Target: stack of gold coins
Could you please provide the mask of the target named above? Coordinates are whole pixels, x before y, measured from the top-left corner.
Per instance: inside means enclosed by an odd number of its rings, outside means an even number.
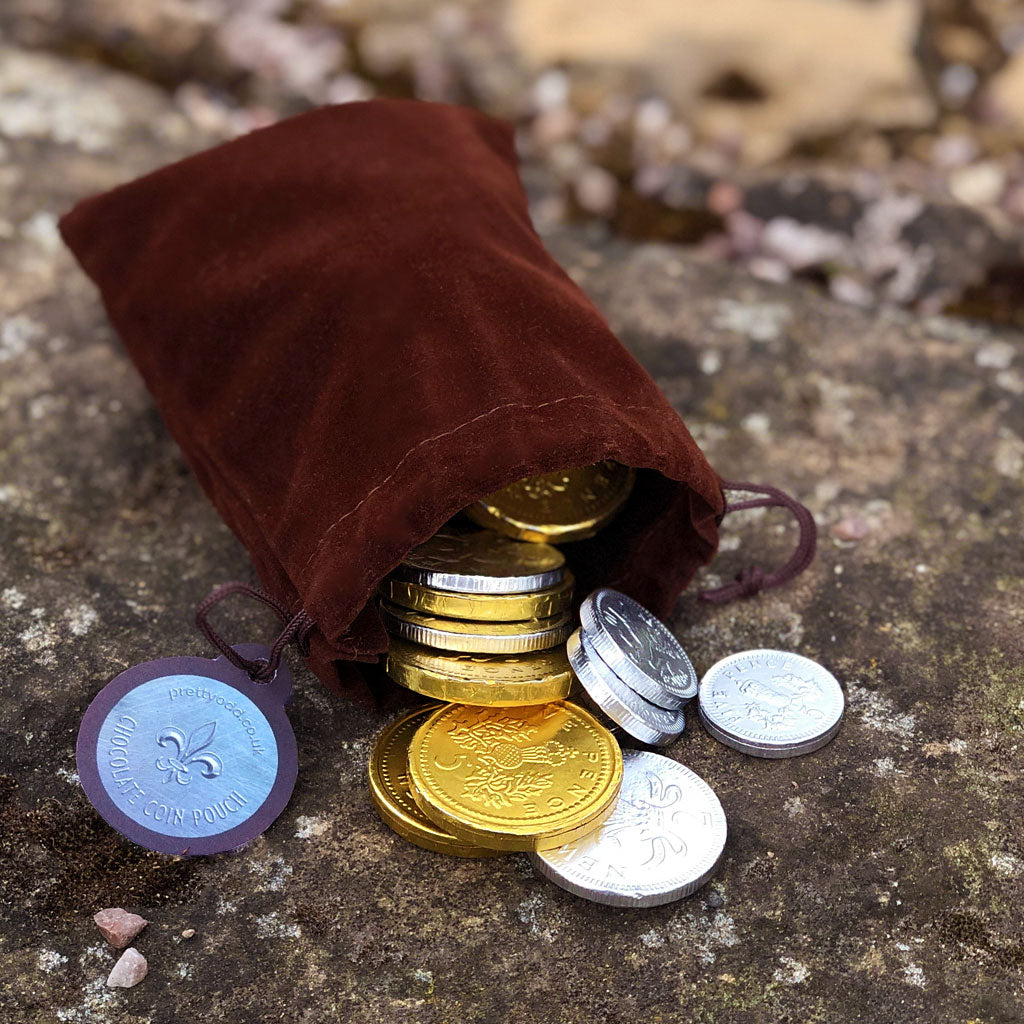
[[[482,856],[499,852],[548,850],[592,833],[614,809],[622,777],[622,755],[615,737],[590,713],[566,700],[576,681],[564,645],[576,625],[572,612],[573,580],[562,552],[551,544],[589,538],[618,512],[632,488],[633,472],[612,462],[525,479],[467,508],[469,518],[490,529],[470,530],[449,526],[411,552],[380,587],[380,613],[392,638],[385,669],[397,683],[442,703],[414,712],[383,731],[370,757],[370,793],[383,820],[402,837],[425,848],[459,856]]]
[[[573,580],[561,552],[549,545],[518,542],[489,531],[462,532],[448,528],[414,550],[382,585],[380,610],[385,627],[394,638],[387,657],[386,670],[400,684],[423,695],[446,701],[485,706],[521,706],[555,701],[568,696],[573,678],[563,645],[572,630],[571,609]]]

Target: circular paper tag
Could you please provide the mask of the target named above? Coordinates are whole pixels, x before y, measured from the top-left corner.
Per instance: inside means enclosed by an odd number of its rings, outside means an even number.
[[[84,716],[77,742],[78,773],[88,798],[107,822],[137,844],[159,852],[181,855],[213,854],[235,849],[265,831],[287,805],[298,773],[295,737],[283,707],[291,694],[291,676],[283,665],[269,684],[258,684],[225,659],[177,657],[140,664],[121,673],[96,696]],[[239,645],[236,649],[249,659],[267,658],[269,651],[256,645]]]

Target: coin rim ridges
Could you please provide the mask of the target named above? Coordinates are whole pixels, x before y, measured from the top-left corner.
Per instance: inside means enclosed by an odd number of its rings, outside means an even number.
[[[689,702],[699,693],[699,678],[688,654],[668,627],[633,598],[612,588],[602,587],[592,592],[582,603],[580,609],[581,622],[594,648],[604,663],[632,689],[652,703],[658,704],[658,700],[648,695],[652,692]],[[631,661],[610,635],[600,617],[598,601],[601,593],[610,593],[619,596],[636,605],[653,618],[664,633],[677,647],[689,669],[689,683],[685,690],[673,689],[662,680],[650,676]]]
[[[626,685],[615,673],[608,672],[622,687],[631,692],[640,700],[667,715],[678,714],[681,724],[676,732],[659,728],[644,720],[639,713],[627,705],[598,667],[601,662],[592,662],[583,643],[583,631],[577,628],[567,640],[567,652],[571,666],[585,691],[598,708],[635,739],[656,746],[665,746],[682,734],[685,729],[685,714],[681,711],[673,711],[653,705]]]
[[[628,892],[597,893],[566,877],[544,858],[544,851],[530,853],[531,863],[539,873],[570,893],[597,903],[611,906],[643,908],[661,905],[684,898],[701,888],[715,873],[723,857],[728,839],[728,818],[717,794],[707,781],[687,766],[663,755],[648,751],[624,751],[623,756],[623,784],[625,784],[626,763],[642,758],[660,758],[677,766],[699,783],[711,796],[717,806],[724,828],[721,846],[710,865],[697,878],[671,890],[655,885],[631,884]]]
[[[701,721],[707,731],[717,739],[729,746],[755,756],[772,757],[796,756],[814,751],[827,744],[838,732],[846,712],[846,695],[841,685],[833,674],[821,664],[808,657],[792,652],[769,648],[757,648],[728,655],[713,664],[702,677],[698,693],[698,708]],[[779,741],[758,739],[739,733],[716,721],[706,708],[703,697],[706,688],[710,689],[715,680],[715,675],[728,663],[744,659],[751,659],[760,655],[775,655],[806,663],[825,675],[834,685],[839,696],[839,713],[835,721],[822,732],[802,734]]]

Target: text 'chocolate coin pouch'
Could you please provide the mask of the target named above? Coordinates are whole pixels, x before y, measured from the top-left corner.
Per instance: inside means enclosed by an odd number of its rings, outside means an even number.
[[[109,315],[193,470],[222,517],[249,550],[263,586],[284,610],[308,614],[311,668],[332,687],[356,691],[344,661],[374,661],[388,646],[372,597],[383,576],[462,508],[524,476],[613,459],[639,471],[631,498],[610,527],[566,550],[581,595],[598,586],[614,586],[664,616],[696,570],[714,555],[725,504],[722,482],[658,387],[615,337],[592,304],[549,255],[531,225],[509,126],[469,109],[413,101],[379,100],[314,110],[196,155],[77,205],[60,223],[64,239],[100,290]],[[739,580],[723,597],[753,592],[801,569],[813,552],[813,521],[801,520],[805,543],[783,573]],[[771,497],[743,505],[788,503]]]

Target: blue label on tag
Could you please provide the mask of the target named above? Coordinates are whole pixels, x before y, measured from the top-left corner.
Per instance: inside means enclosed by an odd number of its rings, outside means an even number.
[[[264,831],[288,802],[297,773],[295,739],[282,706],[292,687],[284,667],[270,684],[257,684],[224,659],[173,658],[136,666],[116,678],[94,699],[83,720],[78,743],[79,774],[89,799],[109,823],[138,844],[163,852],[183,854],[214,853],[238,847]],[[238,647],[249,658],[265,656],[266,650],[247,645]]]
[[[96,751],[101,780],[114,805],[139,824],[178,837],[203,837],[213,835],[246,821],[267,799],[278,773],[277,743],[271,726],[258,707],[241,692],[217,680],[197,675],[173,675],[155,679],[131,690],[114,705],[101,728]]]

